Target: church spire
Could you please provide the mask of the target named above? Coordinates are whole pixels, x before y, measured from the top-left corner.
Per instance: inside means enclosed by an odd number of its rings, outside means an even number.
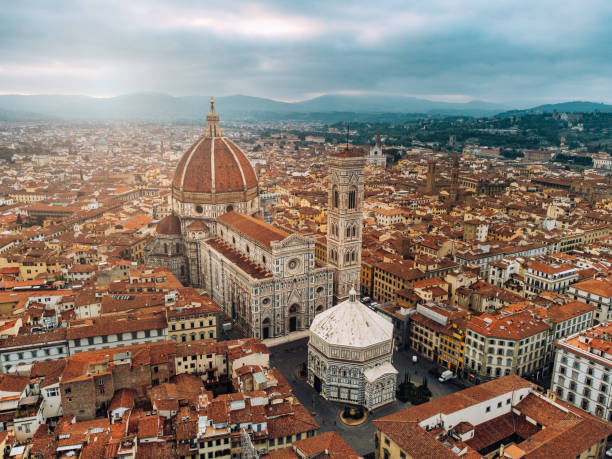
[[[224,135],[223,131],[221,130],[220,125],[219,117],[216,112],[214,108],[214,100],[215,99],[211,98],[210,103],[210,110],[206,118],[206,122],[205,137],[220,137]]]

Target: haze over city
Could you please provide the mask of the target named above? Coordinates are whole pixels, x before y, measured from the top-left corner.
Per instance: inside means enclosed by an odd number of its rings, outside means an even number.
[[[530,1],[328,2],[284,2],[111,1],[5,2],[0,13],[0,92],[28,94],[79,94],[102,97],[145,91],[162,92],[177,96],[242,94],[288,101],[302,100],[325,94],[407,95],[434,100],[461,102],[476,99],[501,103],[513,108],[571,100],[612,102],[612,28],[612,4],[606,0],[581,2]]]
[[[493,1],[459,0],[352,2],[91,0],[36,1],[3,3],[0,13],[0,449],[6,458],[25,459],[612,459],[612,38],[612,2]]]

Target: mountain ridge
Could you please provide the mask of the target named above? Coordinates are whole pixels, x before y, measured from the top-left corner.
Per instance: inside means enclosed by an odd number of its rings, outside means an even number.
[[[440,102],[422,98],[404,96],[328,94],[297,102],[286,102],[246,95],[238,94],[216,98],[216,107],[221,116],[228,120],[253,119],[300,119],[333,118],[332,114],[386,114],[395,116],[402,114],[469,116],[476,117],[551,111],[555,109],[562,112],[564,107],[606,111],[612,111],[612,106],[582,101],[543,105],[524,110],[513,110],[504,105],[478,100],[466,102]],[[191,122],[202,120],[208,111],[209,97],[196,95],[177,97],[157,92],[139,92],[107,98],[98,98],[80,95],[0,95],[0,119],[27,120],[37,119],[90,120],[121,120],[166,122],[183,121]]]

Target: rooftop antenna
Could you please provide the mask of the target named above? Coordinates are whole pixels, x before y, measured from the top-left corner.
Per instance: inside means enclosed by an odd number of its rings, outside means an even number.
[[[349,148],[349,144],[350,126],[350,122],[347,122],[346,140],[346,150],[350,149]]]

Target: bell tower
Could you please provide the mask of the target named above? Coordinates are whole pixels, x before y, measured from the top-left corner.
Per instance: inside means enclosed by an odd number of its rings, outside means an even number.
[[[428,160],[428,167],[426,179],[425,194],[434,194],[436,191],[436,164],[435,160]]]
[[[363,208],[364,185],[363,180],[363,170],[367,157],[347,149],[329,156],[328,224],[327,245],[327,261],[334,269],[334,305],[347,299],[352,288],[359,292],[360,288]]]
[[[459,154],[454,154],[450,177],[451,181],[449,193],[449,201],[452,203],[456,203],[458,199],[459,181]]]

